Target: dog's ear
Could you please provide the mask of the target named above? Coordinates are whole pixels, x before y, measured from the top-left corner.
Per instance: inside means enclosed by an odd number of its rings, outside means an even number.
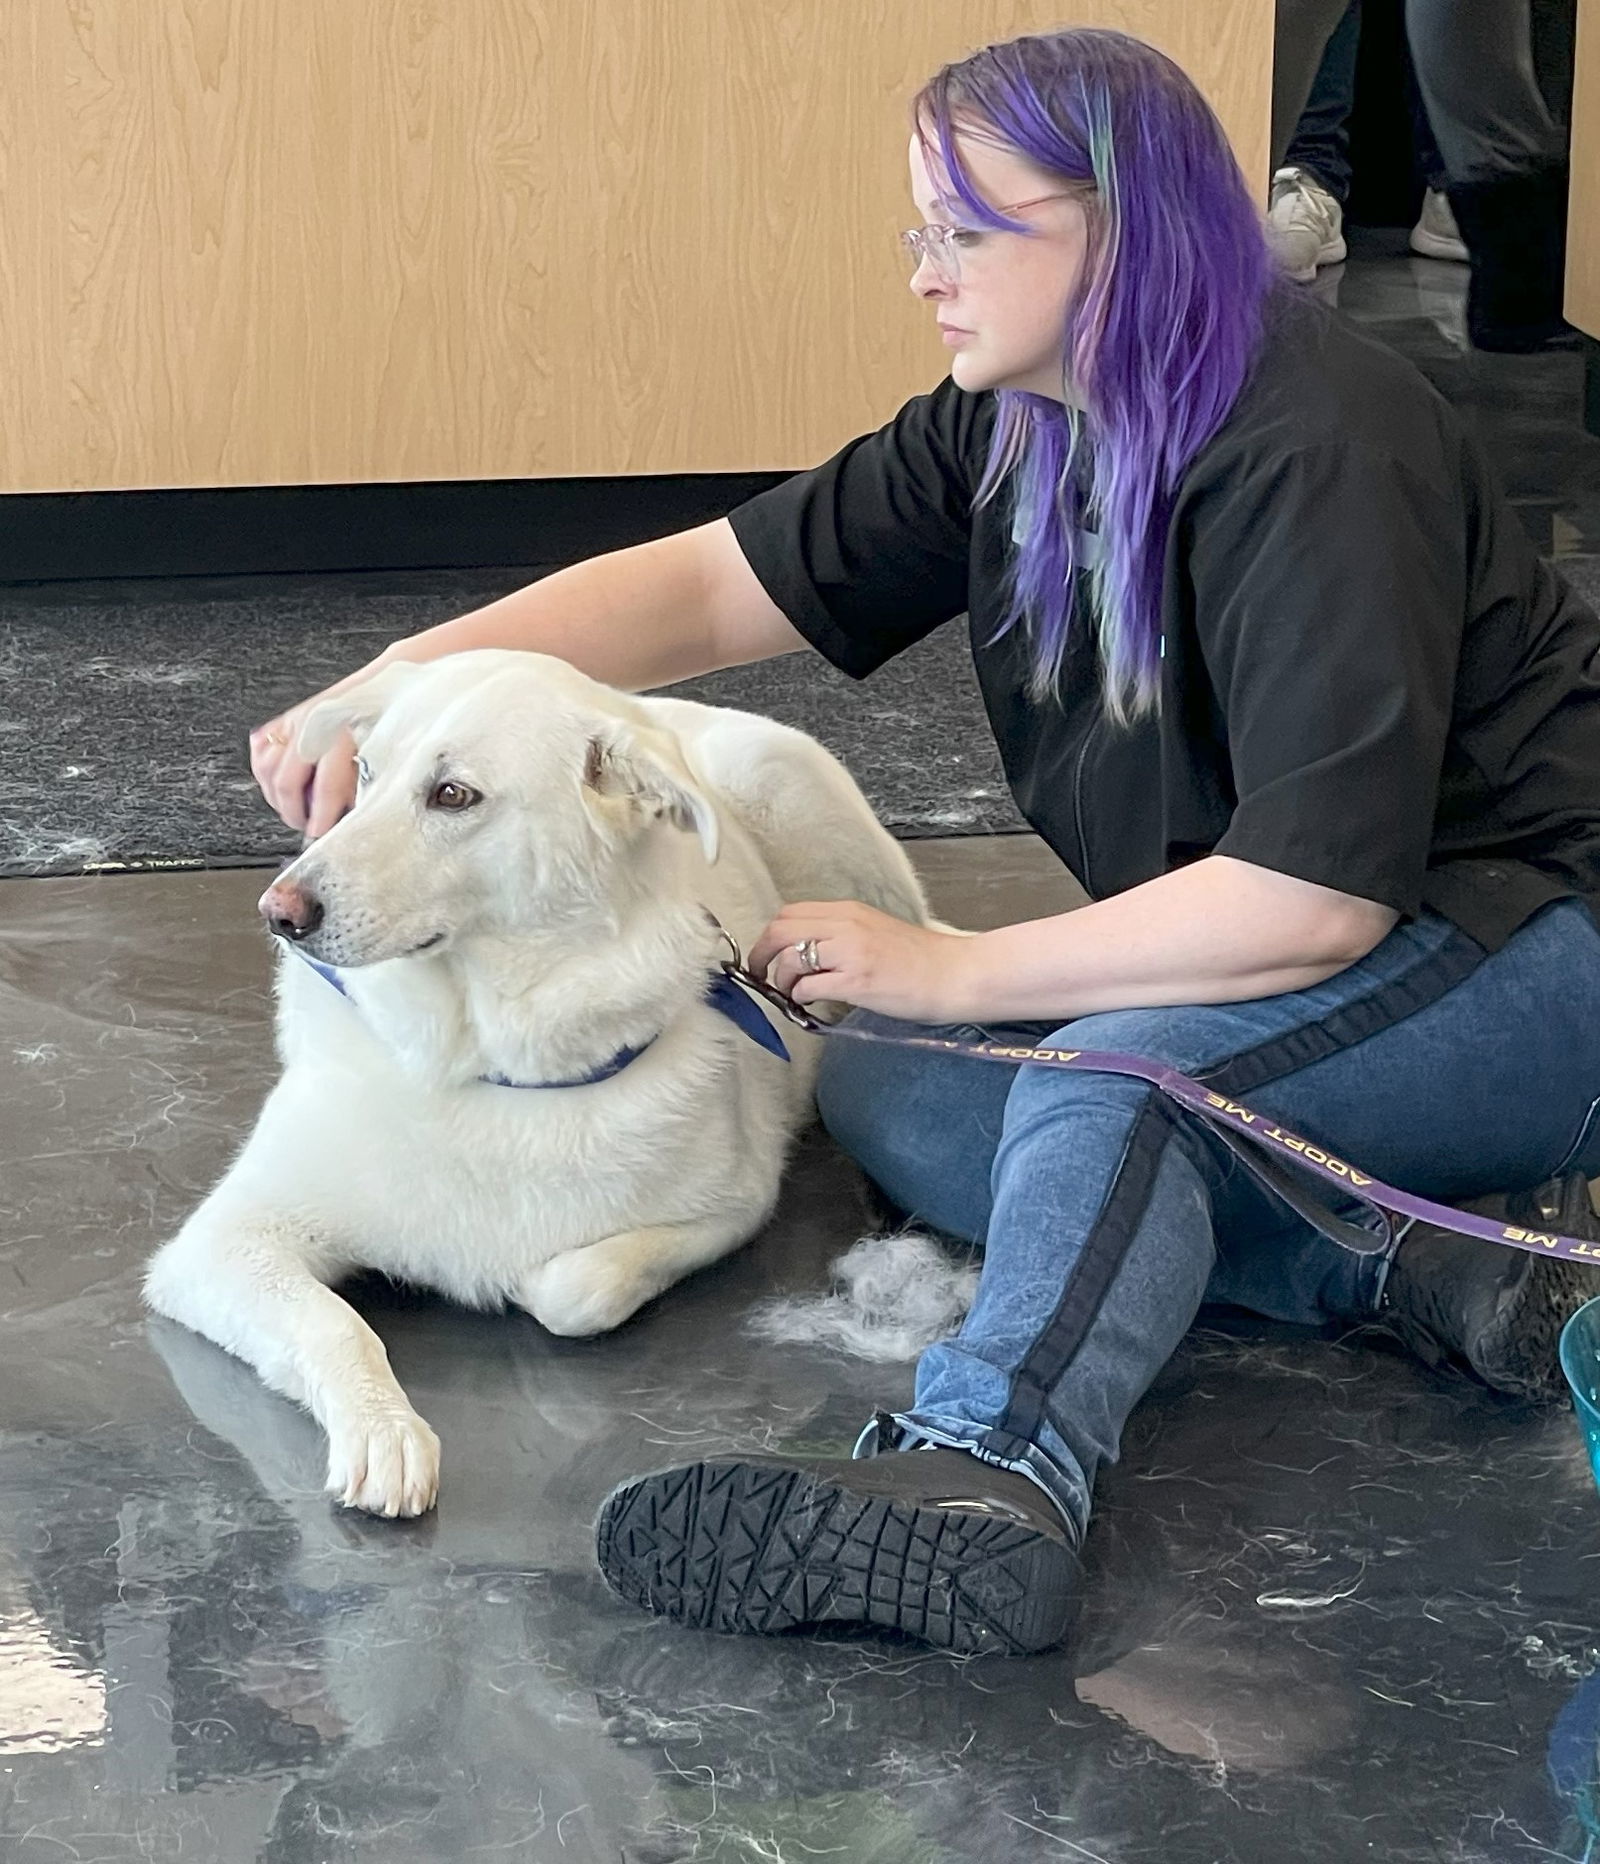
[[[316,762],[331,748],[340,731],[348,727],[358,745],[363,742],[375,723],[403,687],[423,670],[417,663],[398,661],[389,664],[378,673],[315,706],[302,721],[296,740],[296,753],[307,762]]]
[[[719,850],[719,827],[713,806],[695,781],[672,733],[646,727],[617,725],[591,735],[586,748],[583,781],[586,790],[601,798],[617,798],[649,817],[668,819],[677,828],[696,833],[708,864],[715,864]]]

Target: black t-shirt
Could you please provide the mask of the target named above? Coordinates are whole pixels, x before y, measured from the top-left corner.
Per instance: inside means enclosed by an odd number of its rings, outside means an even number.
[[[1191,464],[1176,501],[1163,572],[1160,714],[1122,728],[1104,712],[1094,630],[1075,617],[1057,701],[1029,696],[1027,631],[1018,626],[998,641],[1011,516],[1006,494],[973,512],[994,412],[992,395],[943,386],[909,403],[889,425],[734,511],[730,522],[755,575],[796,628],[837,667],[860,678],[947,620],[967,612],[977,676],[1014,797],[1025,816],[1094,898],[1109,896],[1215,851],[1414,914],[1427,903],[1493,950],[1545,901],[1576,893],[1600,916],[1600,621],[1534,549],[1455,413],[1410,363],[1309,301],[1276,308],[1259,359],[1227,423]]]

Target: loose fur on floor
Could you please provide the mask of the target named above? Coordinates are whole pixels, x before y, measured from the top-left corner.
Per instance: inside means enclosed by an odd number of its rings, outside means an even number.
[[[979,1271],[970,1253],[943,1244],[925,1232],[907,1229],[898,1233],[863,1237],[833,1263],[834,1289],[823,1295],[774,1298],[756,1309],[749,1322],[752,1333],[775,1343],[820,1345],[878,1363],[907,1362],[957,1328],[975,1296]]]

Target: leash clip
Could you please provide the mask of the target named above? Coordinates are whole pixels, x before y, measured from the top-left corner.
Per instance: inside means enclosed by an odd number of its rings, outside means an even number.
[[[728,949],[730,956],[721,961],[721,970],[725,976],[765,1003],[794,1025],[811,1033],[820,1033],[827,1027],[764,979],[757,977],[745,967],[739,946],[733,937],[708,909],[702,908],[708,920]]]
[[[765,980],[758,978],[737,961],[723,959],[721,967],[724,975],[764,1002],[796,1026],[811,1033],[820,1033],[827,1027],[807,1011]]]

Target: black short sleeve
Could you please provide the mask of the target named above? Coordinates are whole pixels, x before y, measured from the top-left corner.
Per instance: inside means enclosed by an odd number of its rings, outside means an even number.
[[[736,537],[759,582],[795,627],[838,668],[859,679],[967,608],[973,495],[981,468],[989,396],[968,396],[948,381],[932,394],[913,399],[885,428],[851,443],[828,462],[785,482],[736,509],[729,518]]]
[[[1414,914],[1420,909],[1438,805],[1464,622],[1469,554],[1464,514],[1444,457],[1425,447],[1408,459],[1357,443],[1330,441],[1300,451],[1259,455],[1245,471],[1215,487],[1193,520],[1190,566],[1196,628],[1227,728],[1236,807],[1215,851]]]

